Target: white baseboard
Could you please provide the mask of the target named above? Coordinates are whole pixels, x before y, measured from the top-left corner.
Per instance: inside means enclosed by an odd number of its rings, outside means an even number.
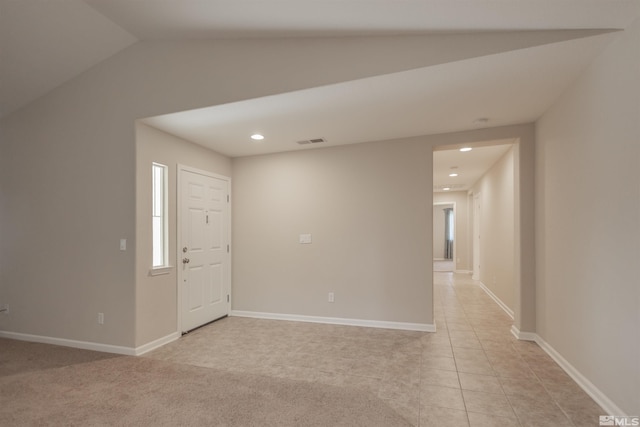
[[[461,270],[455,270],[455,273],[460,274],[466,274],[471,275],[472,273],[473,272],[469,270],[465,270],[459,269]]]
[[[509,315],[511,319],[514,319],[514,312],[504,303],[485,285],[480,281],[479,282],[480,287],[486,292],[488,296],[490,296],[503,310],[504,311]]]
[[[569,362],[549,344],[536,333],[524,332],[520,332],[514,325],[511,329],[512,334],[521,340],[534,341],[568,374],[596,403],[602,407],[606,414],[623,417],[628,416],[610,399],[583,375]]]
[[[412,323],[368,320],[311,316],[259,312],[236,310],[232,310],[230,316],[278,320],[305,322],[343,325],[379,328],[417,331],[428,332],[436,332],[436,328],[435,324]]]
[[[12,332],[4,331],[0,331],[0,337],[23,341],[35,342],[56,345],[103,352],[127,355],[136,355],[136,349],[129,347],[111,345],[84,341],[80,341],[60,338],[35,335]]]
[[[511,332],[517,339],[525,341],[536,341],[538,337],[537,334],[528,332],[522,332],[514,325],[512,325],[511,330]]]
[[[597,403],[601,406],[608,415],[620,416],[624,417],[628,416],[610,399],[592,383],[585,377],[570,363],[559,354],[556,350],[537,334],[533,334],[536,335],[536,342],[570,377]]]
[[[429,332],[436,332],[435,324],[410,323],[338,318],[297,315],[232,310],[230,316],[306,322],[344,325]],[[143,354],[179,338],[180,334],[176,332],[136,348],[43,336],[4,331],[0,331],[0,337],[4,338],[64,346],[89,350],[134,356]],[[597,403],[610,415],[627,416],[619,407],[583,375],[550,345],[536,333],[518,331],[514,324],[511,329],[512,335],[521,340],[534,341]]]
[[[137,356],[142,355],[162,346],[169,343],[174,341],[181,337],[181,333],[176,332],[160,338],[151,342],[135,348],[135,355]]]

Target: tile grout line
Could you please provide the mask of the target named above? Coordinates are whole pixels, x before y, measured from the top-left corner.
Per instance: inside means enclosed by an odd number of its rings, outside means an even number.
[[[458,364],[451,339],[450,330],[447,323],[447,331],[449,337],[449,341],[451,346],[452,353],[454,357],[454,363],[456,367],[456,374],[458,378],[458,383],[460,386],[460,392],[465,409],[466,416],[468,425],[471,426],[471,421],[469,416],[469,412],[467,408],[467,403],[465,399],[460,379],[460,372],[458,369]],[[450,286],[453,291],[456,300],[461,307],[464,313],[465,319],[468,322],[467,314],[461,301],[459,301],[457,292],[454,286],[453,281],[453,272]],[[446,317],[445,319],[445,324],[447,322]]]
[[[483,353],[489,364],[493,373],[493,377],[497,379],[501,389],[505,397],[505,399],[508,403],[511,410],[515,417],[517,423],[521,427],[522,423],[517,414],[507,395],[494,367],[490,360],[488,356],[485,348],[477,334],[476,326],[471,322],[469,323],[479,343]],[[464,303],[460,302],[462,308],[465,313],[465,317],[467,317],[467,311]],[[469,425],[471,425],[470,418],[469,420]]]
[[[573,420],[566,412],[549,391],[544,381],[540,378],[536,372],[532,370],[532,371],[536,378],[542,386],[552,400],[553,404],[562,412],[569,421],[571,425],[575,427],[576,425]],[[529,362],[525,361],[525,362],[529,367]]]
[[[553,371],[547,369],[545,364],[538,365],[539,356],[532,348],[517,344],[508,332],[504,337],[501,330],[505,328],[505,320],[493,312],[492,303],[476,293],[474,283],[461,277],[456,280],[455,274],[447,274],[448,278],[434,279],[434,302],[437,306],[434,310],[434,322],[436,318],[442,327],[427,339],[421,340],[419,364],[419,387],[417,409],[407,397],[415,396],[415,392],[406,393],[404,388],[401,395],[394,396],[393,400],[398,403],[396,411],[408,419],[413,419],[412,424],[425,427],[433,417],[425,410],[424,421],[421,406],[422,401],[429,402],[428,396],[423,390],[429,387],[428,383],[442,387],[455,388],[452,376],[448,373],[453,366],[457,377],[457,386],[463,402],[463,408],[452,407],[444,400],[433,405],[441,409],[447,409],[462,421],[463,417],[458,411],[464,409],[467,422],[471,426],[471,417],[477,422],[476,416],[495,417],[514,417],[516,425],[523,426],[527,420],[527,412],[522,412],[522,417],[515,412],[513,401],[522,409],[518,399],[521,391],[515,390],[515,394],[510,396],[506,392],[512,383],[504,380],[522,379],[522,387],[526,388],[535,381],[542,385],[542,389],[554,405],[553,416],[558,418],[565,417],[571,426],[579,425],[580,416],[574,421],[560,405],[565,394],[551,395],[550,390],[554,390],[555,378]],[[377,378],[377,372],[366,366],[355,374],[344,373],[342,359],[351,360],[364,349],[370,349],[369,339],[374,339],[375,334],[360,335],[361,331],[358,327],[358,335],[354,335],[351,329],[331,328],[318,330],[317,338],[311,340],[308,346],[300,346],[295,352],[321,357],[322,346],[326,344],[329,336],[338,341],[340,345],[334,346],[337,353],[322,358],[323,366],[316,365],[309,369],[314,372],[324,372],[335,374],[337,381],[342,377]],[[267,328],[252,331],[249,335],[260,342],[244,339],[240,339],[241,347],[247,349],[268,346],[269,351],[263,353],[286,352],[297,340],[290,342],[271,332],[271,320]],[[485,390],[496,392],[502,392],[513,414],[509,416],[491,412],[494,406],[490,399],[476,407],[482,401],[476,401],[476,395],[472,392]],[[472,384],[469,395],[469,404],[474,410],[474,418],[470,416],[461,381],[462,374],[469,375],[469,379],[473,381],[472,375],[486,376],[497,379],[500,388],[486,388],[494,384],[483,383],[482,377]],[[412,344],[406,347],[398,347],[398,355],[412,357],[395,360],[393,367],[397,364],[411,368],[415,355],[414,341],[408,342],[408,337],[394,335],[395,343]],[[308,369],[298,360],[292,360],[289,366],[286,354],[278,358],[273,358],[264,361],[267,365],[288,366]],[[284,335],[302,336],[303,333],[315,336],[315,327],[305,328],[296,326],[282,329]],[[300,375],[301,380],[307,381],[305,372],[282,372],[282,379]],[[396,346],[389,346],[387,341],[381,341],[383,351],[395,351]],[[380,392],[385,381],[382,377],[379,382],[369,384]],[[227,333],[242,333],[243,329],[239,327],[234,329],[229,329],[220,337],[225,337]],[[426,356],[433,357],[435,363],[422,363]],[[526,373],[525,368],[533,372],[528,376],[522,378],[520,372]],[[265,340],[263,334],[273,334],[273,340]],[[466,365],[467,360],[478,359],[476,364]],[[208,334],[202,333],[191,338],[206,338]],[[486,367],[480,364],[481,354],[487,362]],[[433,372],[433,377],[428,374],[433,370],[447,371],[446,375],[439,372]],[[365,389],[370,385],[358,383],[358,387]],[[278,321],[277,325],[288,325],[287,322]],[[523,363],[521,367],[516,363],[511,366],[510,361]],[[459,352],[454,353],[454,335],[456,346]],[[235,369],[241,369],[245,365],[240,363]],[[505,354],[504,349],[507,345],[510,349]],[[447,411],[437,411],[447,416]],[[356,350],[361,350],[355,353],[345,353]],[[449,356],[453,359],[453,364],[448,360]],[[541,374],[548,378],[544,381]],[[460,368],[469,372],[460,372]],[[383,372],[387,372],[385,366]]]

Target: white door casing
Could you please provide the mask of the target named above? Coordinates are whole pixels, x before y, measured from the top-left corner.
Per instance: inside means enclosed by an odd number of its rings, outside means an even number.
[[[179,192],[178,196],[179,208],[178,262],[179,268],[178,282],[179,306],[179,330],[185,332],[227,315],[230,307],[230,270],[229,179],[182,166],[179,170]]]
[[[480,280],[480,235],[481,213],[481,202],[480,193],[473,194],[473,272],[472,279],[476,280]]]

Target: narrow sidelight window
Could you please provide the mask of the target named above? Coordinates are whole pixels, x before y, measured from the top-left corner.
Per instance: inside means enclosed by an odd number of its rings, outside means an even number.
[[[164,267],[168,265],[168,237],[167,204],[167,166],[161,164],[153,163],[152,166],[152,224],[153,246],[153,267]]]

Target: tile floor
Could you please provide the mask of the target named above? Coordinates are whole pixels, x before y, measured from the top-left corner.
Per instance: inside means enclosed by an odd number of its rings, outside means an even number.
[[[435,273],[435,312],[437,333],[428,333],[231,317],[201,328],[170,344],[150,353],[148,357],[231,371],[240,371],[355,388],[375,394],[416,426],[536,426],[598,426],[598,416],[605,413],[536,343],[518,341],[510,333],[511,320],[467,274]]]

